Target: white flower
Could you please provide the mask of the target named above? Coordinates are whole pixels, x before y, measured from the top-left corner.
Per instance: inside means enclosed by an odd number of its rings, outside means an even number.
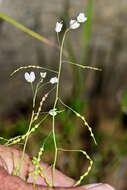
[[[55,109],[51,109],[49,112],[50,115],[52,116],[56,116],[57,115],[56,108]]]
[[[53,84],[58,83],[58,78],[56,77],[54,77],[50,79],[50,83]]]
[[[79,23],[75,20],[70,20],[70,28],[72,29],[76,29],[80,27],[80,23]]]
[[[45,78],[47,74],[46,72],[40,72],[40,74],[41,78]]]
[[[56,24],[55,31],[58,32],[56,33],[61,32],[63,25],[62,23],[57,22]]]
[[[33,72],[29,72],[31,73],[26,72],[24,75],[26,81],[30,83],[34,82],[35,78],[35,73]]]
[[[87,18],[84,13],[79,13],[79,15],[77,17],[77,21],[80,23],[84,23],[87,19]]]

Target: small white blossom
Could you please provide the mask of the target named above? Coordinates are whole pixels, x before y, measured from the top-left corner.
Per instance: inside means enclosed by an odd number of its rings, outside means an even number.
[[[72,29],[76,29],[80,27],[80,23],[79,23],[75,20],[70,20],[70,28]]]
[[[29,72],[31,73],[26,72],[24,75],[26,81],[30,83],[34,82],[35,78],[35,73],[33,72]]]
[[[41,78],[45,78],[47,74],[46,72],[40,72],[40,74]]]
[[[77,17],[77,21],[80,23],[84,23],[87,19],[87,18],[84,13],[79,13],[79,15]]]
[[[50,79],[50,83],[53,84],[58,83],[58,78],[56,77],[54,77]]]
[[[57,22],[56,25],[55,30],[57,33],[61,32],[63,25],[62,23]]]
[[[57,115],[56,108],[55,109],[51,109],[49,112],[50,115],[52,116],[56,116]]]

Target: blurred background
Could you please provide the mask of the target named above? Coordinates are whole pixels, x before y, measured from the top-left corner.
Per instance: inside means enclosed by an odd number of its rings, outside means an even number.
[[[60,146],[70,149],[84,149],[91,156],[94,161],[94,167],[88,176],[84,179],[83,184],[101,182],[112,184],[118,190],[126,190],[127,188],[127,89],[127,27],[126,23],[127,19],[127,0],[97,0],[35,0],[0,0],[0,13],[7,15],[32,30],[45,37],[52,42],[57,43],[57,38],[54,29],[56,21],[63,20],[65,30],[68,25],[69,20],[75,17],[80,12],[85,12],[89,20],[80,29],[70,32],[66,40],[65,48],[68,53],[67,60],[82,64],[101,68],[102,72],[90,70],[82,70],[69,64],[64,64],[63,68],[60,95],[65,102],[74,109],[84,115],[92,128],[99,146],[95,146],[87,130],[82,127],[82,122],[69,111],[64,112],[58,115],[58,119],[56,125],[57,137],[57,141]],[[29,85],[25,83],[24,77],[24,72],[18,73],[14,77],[10,77],[11,72],[22,65],[34,65],[45,66],[52,69],[58,69],[59,50],[34,38],[15,27],[0,17],[0,111],[0,137],[9,138],[24,134],[27,131],[32,107],[32,94]],[[56,166],[66,174],[76,179],[87,169],[88,163],[81,154],[73,153],[61,153]],[[43,140],[51,128],[51,119],[49,118],[38,130],[35,134],[30,137],[27,151],[32,155],[36,155]],[[53,160],[53,142],[51,137],[46,146],[46,153],[42,158],[51,164]],[[52,106],[52,96],[44,106],[44,110],[49,110]],[[38,102],[46,89],[38,95]],[[48,77],[53,76],[49,72]],[[60,36],[62,39],[63,32]]]

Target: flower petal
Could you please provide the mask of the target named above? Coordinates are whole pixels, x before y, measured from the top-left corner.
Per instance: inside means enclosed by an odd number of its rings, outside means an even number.
[[[79,13],[79,15],[77,17],[77,21],[80,23],[84,23],[87,19],[87,18],[84,13]]]
[[[57,22],[56,25],[55,30],[57,33],[61,32],[63,25],[62,23]]]
[[[33,72],[30,73],[30,78],[31,82],[34,82],[35,78],[35,73]]]
[[[53,84],[58,83],[58,78],[56,77],[54,77],[50,79],[50,83]]]
[[[51,109],[49,112],[50,115],[52,116],[56,116],[57,114],[56,109]]]
[[[47,74],[46,72],[40,72],[40,74],[41,78],[45,78]]]
[[[75,20],[70,20],[70,28],[72,29],[76,29],[80,27],[80,23],[79,23]]]
[[[24,75],[26,81],[30,83],[34,82],[35,78],[35,74],[36,73],[32,72],[29,74],[27,71]]]

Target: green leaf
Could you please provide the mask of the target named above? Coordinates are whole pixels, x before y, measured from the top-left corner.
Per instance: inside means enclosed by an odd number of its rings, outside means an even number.
[[[16,21],[10,17],[2,13],[0,13],[0,18],[9,23],[13,25],[22,31],[26,33],[36,39],[43,42],[44,43],[50,46],[52,46],[58,48],[58,46],[53,42],[44,37],[28,28]]]
[[[127,107],[127,89],[126,89],[123,94],[122,101],[122,107]]]
[[[93,0],[88,0],[87,8],[86,12],[87,20],[85,24],[84,23],[83,32],[83,42],[84,46],[83,50],[84,48],[83,55],[85,51],[85,56],[87,54],[87,50],[91,37],[92,22],[93,14]],[[83,62],[84,60],[84,55],[83,57]]]

